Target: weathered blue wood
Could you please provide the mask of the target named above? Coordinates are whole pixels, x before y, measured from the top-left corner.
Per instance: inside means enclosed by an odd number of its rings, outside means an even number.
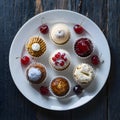
[[[120,72],[119,68],[120,60],[120,8],[119,10],[120,5],[120,1],[116,0],[109,0],[108,6],[109,4],[108,19],[108,31],[107,35],[109,42],[111,50],[112,58],[112,65],[111,69],[110,80],[108,84],[109,85],[108,88],[108,108],[109,106],[108,113],[108,119],[111,120],[120,120],[120,107],[119,109],[120,101]]]
[[[33,104],[29,102],[26,98],[21,95],[21,94],[15,86],[15,84],[14,84],[10,74],[8,65],[9,49],[12,41],[16,33],[22,25],[24,23],[30,18],[34,15],[34,2],[33,0],[25,1],[24,3],[24,0],[1,0],[0,3],[0,50],[0,74],[0,116],[0,120],[35,120],[36,116],[36,113],[35,113]]]

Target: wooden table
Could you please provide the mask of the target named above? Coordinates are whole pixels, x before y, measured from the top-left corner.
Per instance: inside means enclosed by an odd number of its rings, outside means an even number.
[[[120,76],[119,63],[120,65],[120,7],[120,0],[0,0],[0,49],[1,47],[0,54],[0,120],[62,120],[116,120],[120,120]],[[83,106],[73,110],[61,112],[51,111],[41,108],[35,105],[29,101],[19,92],[14,83],[10,74],[8,61],[9,53],[10,46],[15,35],[21,26],[29,19],[35,15],[44,11],[55,9],[59,8],[66,9],[70,10],[75,11],[84,15],[86,15],[96,23],[101,29],[104,33],[107,38],[110,47],[112,59],[111,70],[106,84],[97,96],[90,102]]]

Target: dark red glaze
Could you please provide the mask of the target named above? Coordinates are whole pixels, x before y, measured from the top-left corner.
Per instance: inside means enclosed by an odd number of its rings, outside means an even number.
[[[77,55],[83,57],[87,57],[88,56],[92,53],[93,49],[93,45],[90,39],[86,38],[81,38],[77,40],[75,44],[74,49]]]

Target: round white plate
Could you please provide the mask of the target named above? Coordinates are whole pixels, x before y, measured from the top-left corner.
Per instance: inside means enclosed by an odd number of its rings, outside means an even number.
[[[109,73],[111,62],[111,60],[109,48],[107,41],[105,37],[97,25],[88,18],[78,13],[66,10],[53,10],[45,12],[44,12],[37,15],[32,18],[23,25],[16,35],[13,41],[10,49],[9,58],[9,63],[11,74],[15,83],[17,87],[24,96],[32,102],[37,105],[44,108],[52,110],[67,110],[76,108],[81,106],[88,102],[95,97],[102,88],[104,85],[107,79]],[[94,66],[96,75],[95,80],[91,83],[89,87],[85,89],[81,95],[76,95],[71,91],[70,95],[63,99],[58,99],[51,95],[45,96],[41,95],[39,92],[39,86],[34,86],[28,83],[26,79],[25,72],[26,66],[21,65],[20,58],[17,57],[23,57],[21,56],[28,54],[25,50],[25,45],[26,41],[30,38],[28,37],[35,36],[35,35],[43,37],[45,39],[47,46],[47,50],[45,54],[38,59],[38,63],[39,61],[47,67],[47,78],[46,83],[43,84],[49,85],[50,80],[57,75],[61,75],[65,76],[69,79],[72,84],[72,88],[75,84],[73,80],[72,73],[74,66],[82,62],[90,62],[88,61],[81,61],[75,54],[73,49],[73,45],[76,40],[81,37],[87,37],[91,39],[94,43],[96,47],[96,51],[97,53],[104,62],[95,68]],[[49,35],[44,35],[39,32],[39,26],[44,23],[45,23],[49,26],[50,30],[52,26],[53,25],[57,23],[65,23],[69,28],[71,33],[71,37],[68,43],[65,44],[60,46],[55,45],[51,40],[50,41]],[[48,60],[49,54],[57,48],[67,49],[66,50],[71,54],[72,60],[71,58],[71,63],[72,63],[69,68],[65,70],[60,72],[56,71],[49,65]],[[73,26],[76,24],[81,24],[84,28],[87,31],[81,35],[77,35],[73,30]]]

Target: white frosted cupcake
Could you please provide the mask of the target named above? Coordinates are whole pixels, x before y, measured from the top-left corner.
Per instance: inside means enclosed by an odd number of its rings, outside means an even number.
[[[57,44],[61,45],[66,43],[70,38],[70,32],[67,26],[67,25],[61,23],[57,24],[53,25],[53,26],[50,32],[50,37],[54,43],[55,42]]]
[[[70,92],[71,89],[71,85],[68,79],[62,76],[58,76],[54,78],[50,83],[49,88],[52,95],[58,98],[63,98],[67,96]]]
[[[92,68],[93,67],[85,63],[81,63],[83,64],[80,64],[74,69],[73,74],[74,79],[77,83],[83,87],[83,88],[88,86],[93,80],[95,76],[94,69]]]
[[[46,70],[45,66],[39,63],[33,63],[29,65],[26,71],[26,76],[28,81],[33,84],[39,84],[44,82],[46,77]]]
[[[67,68],[70,64],[70,57],[69,53],[65,50],[61,49],[59,49],[57,50],[50,55],[49,62],[53,68],[55,68],[57,70],[63,70]]]

